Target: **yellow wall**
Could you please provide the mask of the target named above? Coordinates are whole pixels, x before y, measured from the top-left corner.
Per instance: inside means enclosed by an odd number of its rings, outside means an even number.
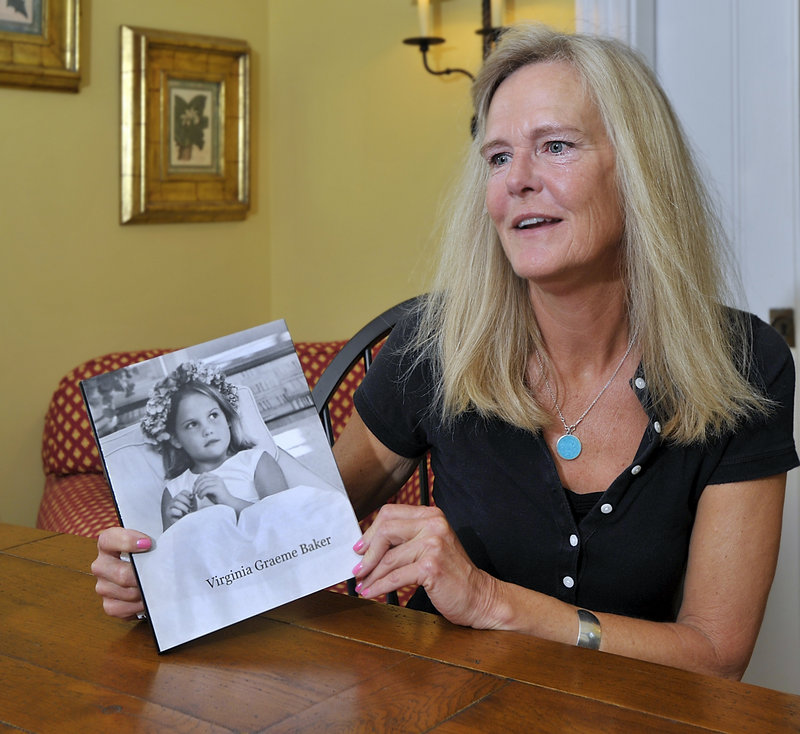
[[[0,295],[4,355],[0,372],[5,391],[0,429],[3,481],[0,487],[0,521],[34,525],[43,479],[39,455],[44,411],[60,376],[77,363],[108,351],[190,344],[278,317],[286,318],[296,339],[344,338],[381,309],[423,289],[437,207],[468,137],[468,79],[459,76],[435,78],[422,71],[418,50],[402,45],[401,38],[418,34],[413,0],[227,0],[221,12],[219,0],[83,0],[83,84],[79,95],[0,88]],[[123,24],[246,39],[253,49],[252,211],[244,223],[119,226],[119,26]],[[478,68],[478,0],[440,0],[433,30],[449,39],[432,58],[432,64]],[[509,20],[533,17],[567,29],[573,27],[572,0],[507,0]]]
[[[270,233],[273,313],[285,315],[293,333],[302,338],[345,338],[374,314],[424,289],[430,258],[435,249],[435,225],[443,197],[469,139],[470,103],[468,78],[462,75],[435,77],[424,71],[418,49],[402,44],[402,38],[420,35],[414,0],[272,0],[270,7],[269,42],[271,95],[266,117],[270,136]],[[434,33],[448,40],[430,54],[433,68],[460,67],[476,72],[481,63],[481,40],[474,32],[480,24],[480,0],[434,0]],[[573,0],[507,0],[507,21],[538,20],[565,29],[575,28]]]
[[[119,226],[119,25],[124,24],[248,39],[254,48],[255,120],[261,120],[268,96],[265,53],[269,6],[261,0],[229,0],[238,12],[220,12],[220,3],[203,0],[98,0],[83,3],[83,59],[84,83],[78,95],[0,87],[0,237],[2,241],[1,285],[3,358],[0,373],[4,393],[0,440],[3,476],[0,492],[0,521],[34,525],[43,483],[40,452],[43,417],[53,390],[63,373],[83,360],[110,351],[186,344],[257,324],[271,317],[266,179],[268,142],[257,126],[253,139],[253,213],[242,223]]]

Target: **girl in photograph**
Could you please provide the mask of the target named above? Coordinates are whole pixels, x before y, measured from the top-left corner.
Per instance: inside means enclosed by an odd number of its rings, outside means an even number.
[[[163,461],[166,483],[161,502],[161,512],[164,531],[187,514],[212,505],[225,505],[231,507],[238,517],[242,510],[268,495],[275,494],[288,488],[286,479],[275,458],[244,434],[237,410],[238,398],[237,390],[216,367],[196,362],[187,362],[180,365],[163,380],[155,385],[146,406],[146,414],[141,424],[144,434],[155,442]]]

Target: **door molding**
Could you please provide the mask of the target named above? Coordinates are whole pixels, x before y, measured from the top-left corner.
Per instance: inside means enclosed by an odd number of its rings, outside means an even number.
[[[613,37],[623,41],[643,54],[653,67],[656,54],[656,0],[575,0],[576,31]]]

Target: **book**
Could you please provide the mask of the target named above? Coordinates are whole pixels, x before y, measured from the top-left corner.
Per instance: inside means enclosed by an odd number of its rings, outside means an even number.
[[[150,535],[153,549],[130,555],[159,653],[168,650],[347,579],[359,558],[351,548],[362,534],[343,485],[286,324],[280,320],[176,351],[82,381],[81,387],[121,525]]]

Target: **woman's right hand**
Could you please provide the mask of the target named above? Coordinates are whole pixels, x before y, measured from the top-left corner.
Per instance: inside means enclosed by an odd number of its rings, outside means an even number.
[[[95,590],[102,599],[105,612],[109,615],[123,619],[134,619],[145,610],[140,591],[131,562],[122,561],[119,554],[147,551],[152,547],[152,540],[143,533],[118,527],[114,527],[103,531],[98,538],[98,555],[91,565],[91,570],[97,579]]]

